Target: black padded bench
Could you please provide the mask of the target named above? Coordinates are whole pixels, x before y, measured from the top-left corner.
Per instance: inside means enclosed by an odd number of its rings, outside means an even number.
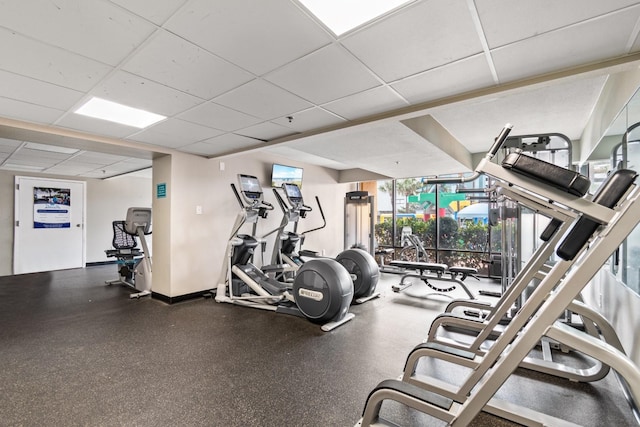
[[[591,183],[589,179],[579,173],[521,153],[515,152],[506,156],[502,163],[502,167],[525,176],[532,178],[540,182],[545,183],[561,190],[577,196],[582,197],[588,192]]]
[[[479,272],[476,268],[468,267],[458,267],[454,266],[448,268],[447,273],[451,274],[451,278],[458,278],[459,275],[462,282],[468,277],[472,277],[477,280],[481,280],[475,275]]]
[[[418,271],[421,275],[425,272],[433,273],[440,277],[447,271],[448,267],[446,264],[431,263],[412,261],[404,261],[394,260],[388,264],[395,267],[403,268],[409,270],[413,270]]]
[[[608,208],[614,208],[619,202],[633,184],[638,175],[635,171],[627,169],[621,169],[614,171],[598,189],[594,195],[593,202]],[[582,215],[568,233],[556,251],[557,255],[564,260],[569,261],[573,260],[589,240],[600,225],[599,223]]]

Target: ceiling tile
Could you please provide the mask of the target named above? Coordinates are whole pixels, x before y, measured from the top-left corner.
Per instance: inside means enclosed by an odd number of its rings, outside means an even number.
[[[0,153],[11,153],[22,144],[22,141],[18,141],[10,139],[2,138],[0,138]]]
[[[252,1],[248,0],[220,1],[194,0],[168,21],[165,27],[179,35],[257,75],[261,75],[332,42],[328,34],[289,0]]]
[[[82,175],[83,174],[94,171],[99,175],[102,172],[94,167],[85,165],[69,165],[65,163],[64,164],[46,168],[43,172],[54,174],[58,174],[72,176]]]
[[[82,152],[69,161],[70,164],[85,164],[97,166],[106,165],[121,161],[127,158],[121,156],[110,154],[101,153],[93,152]]]
[[[215,102],[233,109],[247,113],[253,116],[268,120],[283,116],[311,107],[310,103],[272,84],[260,79],[257,79],[214,99]]]
[[[605,1],[595,0],[565,0],[561,1],[551,0],[541,0],[533,2],[519,2],[515,8],[512,0],[475,0],[476,6],[489,47],[493,48],[538,35],[573,24],[632,5],[637,4],[637,0],[609,0]]]
[[[211,102],[206,102],[179,115],[178,118],[184,120],[204,125],[210,127],[230,132],[238,129],[256,124],[263,120]]]
[[[302,141],[293,141],[285,145],[310,154],[326,158],[346,165],[350,168],[360,168],[387,176],[398,178],[439,174],[454,171],[465,171],[466,167],[446,154],[417,134],[398,122],[385,122],[363,127],[345,129],[329,134],[316,135],[306,138]]]
[[[166,31],[159,31],[152,38],[137,54],[124,64],[123,69],[137,75],[141,76],[204,99],[210,99],[242,84],[254,78],[251,74],[237,67],[185,40]]]
[[[519,135],[543,133],[563,133],[573,140],[580,139],[586,122],[608,76],[599,76],[594,78],[566,81],[553,84],[548,83],[541,87],[530,88],[511,94],[503,94],[461,105],[445,106],[432,111],[432,116],[447,129],[472,153],[484,152],[489,148],[495,136],[506,122],[514,125],[513,135]],[[468,125],[472,119],[473,126]]]
[[[0,79],[3,83],[2,88],[2,96],[16,100],[49,107],[60,110],[65,110],[77,103],[84,94],[81,92],[55,85],[12,73],[0,70]]]
[[[151,144],[174,148],[180,147],[224,133],[221,131],[185,121],[176,119],[168,119],[142,131],[127,139],[144,142]]]
[[[346,119],[353,120],[401,108],[409,105],[395,92],[387,87],[379,87],[370,90],[346,97],[330,103],[323,105],[323,107]]]
[[[171,116],[202,103],[202,99],[196,97],[144,78],[119,70],[91,91],[92,95],[105,99],[166,116]]]
[[[210,156],[216,156],[230,153],[262,144],[262,142],[251,138],[231,133],[228,133],[223,135],[183,147],[181,147],[180,151],[196,154]]]
[[[148,168],[152,167],[152,160],[146,159],[128,158],[124,160],[121,162],[131,168],[136,169]]]
[[[396,82],[390,85],[412,104],[416,104],[434,100],[480,88],[493,86],[494,82],[486,58],[483,53],[440,67],[436,68],[414,76]]]
[[[60,117],[63,113],[62,111],[47,107],[40,106],[33,104],[0,97],[0,116],[15,119],[38,123],[51,124]]]
[[[258,139],[263,141],[267,141],[293,134],[296,133],[289,128],[270,122],[264,122],[259,124],[238,130],[234,133]]]
[[[640,15],[640,6],[634,8],[552,32],[548,33],[500,48],[491,51],[491,53],[499,79],[501,83],[576,66],[626,54],[626,44]],[[601,35],[607,33],[607,38]],[[610,30],[615,27],[615,31]],[[553,49],[548,48],[553,45]]]
[[[101,62],[114,66],[118,64],[155,30],[155,26],[109,2],[101,0],[85,0],[81,1],[63,0],[55,2],[47,0],[31,0],[27,2],[19,1],[3,2],[0,17],[0,26],[10,29],[27,36]]]
[[[414,4],[389,17],[346,37],[342,43],[359,59],[385,81],[389,82],[482,52],[482,47],[469,11],[466,1],[432,0]]]
[[[36,150],[23,147],[12,155],[12,161],[38,161],[56,164],[70,157],[70,154],[59,153],[40,150]]]
[[[288,127],[298,132],[304,132],[322,128],[337,124],[344,123],[346,120],[318,107],[315,107],[292,113],[288,116],[282,117],[272,120],[272,122]]]
[[[30,77],[35,79],[80,91],[86,91],[90,89],[111,70],[109,66],[62,49],[52,47],[45,44],[25,37],[0,27],[0,69]]]
[[[109,0],[113,3],[117,4],[142,17],[158,25],[162,25],[178,8],[186,2],[186,0]]]
[[[350,95],[380,85],[379,80],[375,78],[367,68],[341,47],[337,45],[330,45],[285,66],[266,76],[265,79],[299,96],[316,104],[320,104]]]
[[[294,159],[300,162],[305,162],[316,165],[339,170],[351,169],[352,167],[346,164],[336,161],[328,159],[326,157],[314,155],[301,150],[296,149],[294,146],[290,146],[285,144],[265,148],[263,151],[289,159]]]

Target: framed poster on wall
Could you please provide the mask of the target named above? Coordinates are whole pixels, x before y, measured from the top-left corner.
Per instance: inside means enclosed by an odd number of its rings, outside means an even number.
[[[70,228],[71,222],[71,192],[69,188],[33,187],[33,194],[34,198],[33,207],[33,228]]]

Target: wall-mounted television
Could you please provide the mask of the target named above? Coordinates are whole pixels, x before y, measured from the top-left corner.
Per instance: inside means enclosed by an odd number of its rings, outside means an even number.
[[[283,183],[288,183],[297,184],[301,188],[302,186],[303,168],[289,166],[278,164],[273,164],[272,169],[271,183],[272,187],[281,187]]]

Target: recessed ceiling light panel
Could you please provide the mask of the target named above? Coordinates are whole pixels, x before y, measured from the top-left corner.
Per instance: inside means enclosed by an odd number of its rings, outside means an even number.
[[[339,36],[361,25],[371,21],[405,4],[412,2],[414,0],[298,0],[335,34]]]
[[[138,128],[145,128],[166,118],[166,116],[164,116],[128,106],[96,97],[93,97],[74,112],[78,114],[122,124]]]
[[[35,150],[43,151],[60,153],[65,154],[73,154],[79,151],[79,150],[71,148],[56,146],[37,143],[31,142],[27,142],[24,147],[25,148]]]

